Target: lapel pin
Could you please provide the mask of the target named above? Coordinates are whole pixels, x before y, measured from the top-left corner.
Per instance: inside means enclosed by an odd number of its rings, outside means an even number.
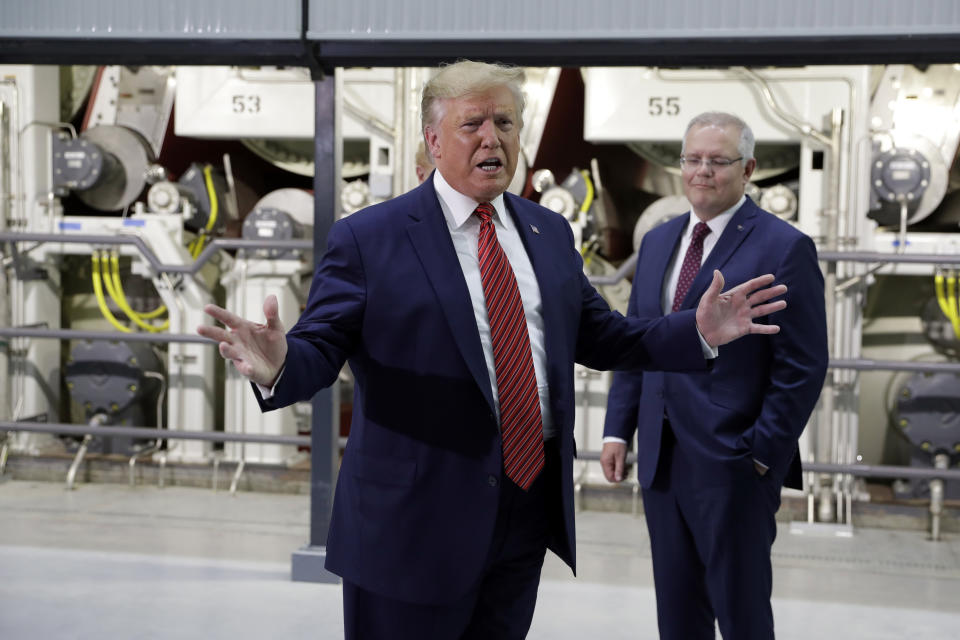
[[[538,234],[540,233],[538,227],[532,224],[531,223],[530,227],[532,231],[536,234]]]
[[[738,231],[742,231],[743,229],[743,225],[739,224],[737,226]]]

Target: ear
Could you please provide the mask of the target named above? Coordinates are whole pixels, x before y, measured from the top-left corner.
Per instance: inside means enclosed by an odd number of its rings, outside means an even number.
[[[757,165],[755,158],[751,158],[744,166],[744,183],[746,184],[750,179]]]
[[[440,157],[440,147],[439,145],[438,134],[432,125],[429,125],[424,128],[424,140],[431,157],[433,158],[434,162]]]

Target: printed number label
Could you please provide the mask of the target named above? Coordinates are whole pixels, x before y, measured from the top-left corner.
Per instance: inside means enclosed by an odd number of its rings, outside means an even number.
[[[232,95],[232,109],[234,113],[241,114],[252,114],[259,113],[261,109],[261,99],[259,95]]]
[[[679,97],[671,97],[655,96],[649,98],[648,109],[649,115],[654,117],[663,116],[677,116],[680,112],[680,108]]]

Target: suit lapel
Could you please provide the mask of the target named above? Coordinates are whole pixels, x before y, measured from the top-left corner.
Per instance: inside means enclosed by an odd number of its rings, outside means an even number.
[[[644,251],[649,250],[653,252],[651,265],[650,276],[659,278],[659,286],[654,289],[649,287],[641,288],[647,291],[657,291],[657,297],[653,303],[656,309],[663,313],[662,302],[664,293],[663,289],[666,285],[666,273],[669,267],[671,259],[676,251],[683,231],[691,214],[688,213],[666,223],[668,231],[662,243],[658,243],[651,247],[645,247]]]
[[[469,291],[445,220],[431,180],[427,180],[417,191],[418,200],[414,211],[409,212],[411,220],[407,228],[408,235],[445,316],[459,350],[468,368],[492,409],[494,408],[491,386],[477,328]]]
[[[721,269],[726,264],[737,248],[746,238],[754,227],[757,208],[749,197],[742,206],[737,210],[728,223],[721,236],[697,274],[683,302],[681,308],[685,309],[694,306],[698,301],[712,280],[714,270]]]
[[[540,231],[541,226],[546,227],[524,206],[525,202],[505,192],[504,201],[523,244],[534,271],[540,292],[543,319],[558,319],[563,317],[560,307],[560,297],[552,294],[551,289],[556,286],[555,270],[550,267],[555,263],[557,247],[550,247],[551,243]],[[548,369],[553,370],[551,355],[560,353],[558,339],[553,323],[544,321],[545,352],[548,362]]]

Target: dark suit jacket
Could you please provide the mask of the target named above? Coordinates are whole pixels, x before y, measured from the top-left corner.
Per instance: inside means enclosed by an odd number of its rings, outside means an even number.
[[[346,359],[356,379],[352,423],[337,482],[327,549],[326,568],[361,587],[391,598],[424,603],[451,603],[479,582],[496,518],[502,465],[500,437],[487,370],[467,286],[431,180],[412,191],[338,221],[330,231],[327,251],[316,270],[305,312],[287,335],[289,354],[274,396],[262,405],[266,410],[309,398],[319,389],[333,383]],[[574,361],[599,369],[650,366],[686,370],[706,368],[691,311],[655,321],[629,321],[613,311],[587,282],[566,220],[532,202],[506,194],[506,202],[534,268],[541,293],[552,414],[562,457],[563,530],[553,532],[550,548],[574,567],[573,479]]]
[[[728,289],[760,274],[771,273],[788,288],[786,309],[759,321],[781,325],[779,335],[750,335],[719,348],[719,356],[711,370],[696,373],[635,372],[616,374],[610,392],[604,434],[630,440],[637,431],[638,474],[641,485],[648,488],[654,479],[660,457],[662,428],[665,412],[684,452],[697,463],[696,473],[709,474],[714,467],[751,456],[769,466],[769,471],[777,481],[799,489],[802,481],[797,441],[820,395],[828,361],[823,281],[812,240],[789,224],[760,209],[749,199],[736,211],[696,277],[680,309],[693,308],[710,283],[714,269],[721,269]],[[662,314],[661,295],[665,274],[690,216],[689,212],[646,233],[639,252],[628,315],[652,318]]]

